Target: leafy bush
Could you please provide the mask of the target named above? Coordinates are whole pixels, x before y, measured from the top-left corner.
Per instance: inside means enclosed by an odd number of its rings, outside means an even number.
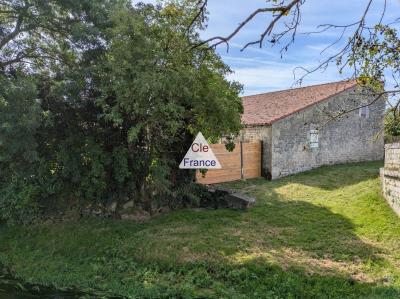
[[[16,74],[13,76],[0,76],[0,168],[0,218],[8,220],[26,222],[33,219],[37,205],[37,197],[40,193],[40,189],[36,181],[36,175],[39,158],[37,150],[38,146],[35,136],[37,130],[41,124],[42,120],[41,109],[36,100],[36,91],[35,82],[32,78],[26,77],[21,74]]]

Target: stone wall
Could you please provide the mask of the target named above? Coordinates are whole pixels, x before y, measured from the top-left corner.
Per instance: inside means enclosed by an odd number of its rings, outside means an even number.
[[[272,142],[270,151],[271,159],[270,166],[272,178],[277,178],[325,165],[351,162],[383,159],[384,153],[384,144],[382,130],[385,103],[384,98],[369,106],[368,117],[361,117],[358,109],[348,113],[337,119],[331,117],[343,111],[348,111],[361,105],[369,103],[374,99],[374,95],[351,88],[324,101],[291,115],[272,124]],[[318,147],[314,148],[310,147],[310,131],[318,129]]]
[[[382,192],[384,197],[391,207],[400,215],[400,143],[394,143],[385,145],[385,164],[383,169],[382,167],[380,171],[382,186]]]

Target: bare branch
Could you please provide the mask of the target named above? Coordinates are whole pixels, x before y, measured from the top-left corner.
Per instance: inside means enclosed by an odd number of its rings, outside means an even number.
[[[255,44],[259,44],[260,49],[261,48],[264,40],[267,35],[270,35],[274,27],[279,20],[285,15],[296,5],[297,7],[297,16],[301,16],[300,15],[299,7],[302,2],[301,0],[293,0],[290,4],[283,8],[278,15],[272,21],[261,35],[259,40],[247,43],[242,49],[242,51],[246,49],[247,47]],[[297,28],[298,23],[298,19],[294,25],[289,31],[292,30],[293,28]],[[282,33],[282,36],[286,34],[288,31],[286,32]]]
[[[292,0],[288,5],[284,6],[276,6],[272,7],[260,8],[256,10],[248,16],[245,20],[241,22],[238,26],[232,33],[225,37],[221,36],[212,37],[198,44],[193,46],[193,48],[208,44],[212,47],[216,47],[221,44],[228,44],[230,40],[240,32],[242,28],[252,20],[258,15],[266,12],[279,13],[274,18],[260,38],[261,39],[254,43],[262,43],[266,35],[269,35],[277,22],[285,15],[287,15],[294,6],[304,2],[304,0]]]
[[[368,29],[365,25],[365,20],[368,13],[372,4],[373,0],[369,0],[367,5],[359,21],[346,25],[323,24],[318,26],[319,28],[323,28],[321,32],[325,31],[332,28],[343,28],[342,32],[338,39],[337,39],[321,51],[321,53],[332,47],[340,42],[344,36],[346,30],[352,27],[357,26],[357,27],[351,38],[349,40],[343,47],[334,54],[325,59],[315,67],[311,69],[307,69],[301,66],[297,67],[293,70],[294,76],[296,79],[296,70],[301,70],[305,73],[298,79],[296,81],[297,84],[301,84],[305,77],[319,70],[324,71],[328,67],[330,63],[347,55],[352,55],[352,51],[354,48],[354,46],[361,37],[364,30]],[[349,64],[349,59],[343,63],[339,69],[340,73]],[[355,68],[354,72],[353,77],[357,77],[357,71]],[[384,17],[382,15],[381,19]]]

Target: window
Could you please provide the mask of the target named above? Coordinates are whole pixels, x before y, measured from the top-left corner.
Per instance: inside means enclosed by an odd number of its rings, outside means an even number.
[[[315,130],[310,130],[310,148],[318,148],[319,146],[318,134],[318,130],[314,129]]]
[[[359,108],[359,116],[362,118],[368,118],[369,116],[369,107],[367,106],[365,107],[363,107]]]

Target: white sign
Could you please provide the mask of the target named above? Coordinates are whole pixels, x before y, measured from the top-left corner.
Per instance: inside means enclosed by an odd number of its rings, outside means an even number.
[[[319,147],[318,134],[318,130],[311,130],[310,133],[310,147],[313,148],[317,148]]]
[[[201,132],[199,132],[186,154],[179,166],[180,169],[221,169],[221,165],[215,156],[211,148]]]

